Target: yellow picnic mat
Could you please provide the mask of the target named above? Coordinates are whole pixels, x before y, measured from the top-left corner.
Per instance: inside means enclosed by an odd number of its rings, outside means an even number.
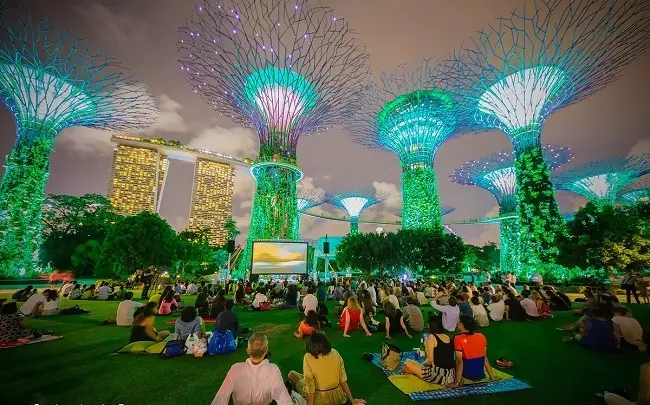
[[[409,375],[402,374],[398,375],[388,376],[389,380],[399,389],[407,395],[417,392],[440,390],[446,388],[445,386],[429,383],[422,380],[415,375],[407,374]],[[496,369],[493,369],[494,375],[502,380],[511,379],[513,376],[502,372]],[[463,379],[463,385],[482,383],[489,382],[487,375],[485,379],[473,381],[465,379]]]

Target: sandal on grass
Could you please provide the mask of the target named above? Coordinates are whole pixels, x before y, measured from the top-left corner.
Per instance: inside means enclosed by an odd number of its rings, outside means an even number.
[[[512,368],[514,364],[513,363],[513,362],[509,360],[505,357],[502,357],[496,360],[497,367],[502,368]]]

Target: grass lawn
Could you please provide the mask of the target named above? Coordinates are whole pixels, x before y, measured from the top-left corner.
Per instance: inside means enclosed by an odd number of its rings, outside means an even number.
[[[0,404],[79,405],[209,404],[231,365],[246,358],[243,348],[234,354],[196,359],[191,355],[164,361],[153,355],[110,355],[128,342],[130,329],[113,326],[100,326],[101,321],[115,314],[118,302],[81,301],[76,303],[91,313],[84,315],[61,316],[28,320],[29,325],[36,328],[51,329],[64,337],[56,341],[0,350]],[[531,385],[533,389],[515,392],[437,401],[441,404],[496,404],[500,405],[567,404],[602,404],[593,394],[608,389],[623,388],[636,395],[638,387],[638,370],[645,357],[632,351],[616,354],[598,353],[560,342],[563,332],[554,329],[577,318],[570,313],[556,313],[555,319],[529,323],[495,323],[481,331],[488,338],[488,353],[493,365],[496,358],[506,355],[516,364],[511,374]],[[362,352],[379,352],[383,338],[382,332],[369,337],[358,332],[347,340],[337,328],[325,329],[332,344],[344,358],[353,396],[363,398],[371,405],[395,405],[413,403],[410,399],[391,384],[382,371],[361,359]],[[260,313],[239,311],[240,321],[243,325],[268,334],[270,340],[271,360],[279,366],[285,376],[292,369],[301,370],[304,344],[292,336],[298,317],[295,311],[275,311]],[[643,325],[650,328],[650,306],[631,305],[632,310]],[[417,346],[420,340],[397,336],[391,340],[405,351]],[[155,320],[158,330],[170,328],[163,323],[175,317],[162,315]],[[63,307],[71,305],[71,301],[64,300]]]

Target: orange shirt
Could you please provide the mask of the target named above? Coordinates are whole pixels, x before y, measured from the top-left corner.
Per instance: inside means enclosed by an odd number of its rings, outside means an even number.
[[[480,333],[475,333],[471,335],[467,334],[462,334],[454,336],[454,347],[456,351],[461,351],[464,359],[473,359],[485,357],[486,353],[487,341],[484,335]]]
[[[299,326],[299,332],[302,332],[303,335],[309,335],[313,332],[315,328],[314,327],[309,325],[304,321],[302,321]]]

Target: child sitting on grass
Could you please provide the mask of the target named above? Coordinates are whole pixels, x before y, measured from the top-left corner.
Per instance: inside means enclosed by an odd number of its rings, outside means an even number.
[[[319,315],[316,311],[310,310],[307,314],[305,320],[301,321],[298,327],[298,331],[293,334],[298,338],[302,338],[308,336],[312,334],[314,330],[320,329]]]

